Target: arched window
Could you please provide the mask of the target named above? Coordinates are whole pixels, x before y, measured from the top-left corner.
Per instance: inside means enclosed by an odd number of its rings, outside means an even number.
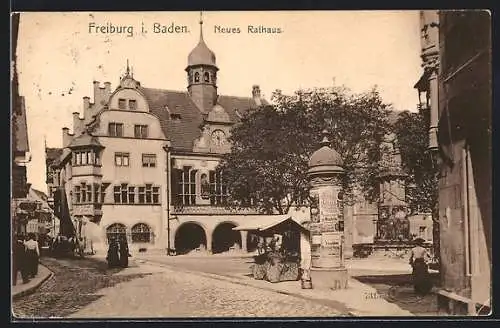
[[[205,72],[204,75],[204,82],[209,82],[210,80],[210,76],[209,72]]]
[[[135,243],[147,243],[151,242],[151,230],[150,228],[147,224],[141,223],[134,225],[131,230],[132,230],[132,242]]]
[[[200,76],[199,72],[195,72],[194,78],[194,82],[199,82],[200,78]]]
[[[111,225],[106,229],[106,233],[108,242],[112,239],[121,238],[126,238],[126,229],[125,225],[118,223],[116,223]]]

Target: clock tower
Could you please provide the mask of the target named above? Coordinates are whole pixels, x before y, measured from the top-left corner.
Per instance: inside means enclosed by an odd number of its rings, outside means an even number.
[[[207,46],[203,38],[203,21],[200,16],[200,38],[198,44],[191,52],[188,57],[188,65],[186,68],[188,83],[188,92],[191,98],[201,112],[206,113],[211,110],[216,103],[217,97],[217,74],[218,68],[216,65],[216,58],[214,53]]]

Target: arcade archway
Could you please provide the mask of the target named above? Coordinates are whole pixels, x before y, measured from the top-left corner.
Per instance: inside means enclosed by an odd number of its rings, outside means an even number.
[[[232,223],[227,222],[219,224],[213,231],[212,244],[212,251],[214,254],[229,251],[232,246],[238,245],[241,250],[241,246],[242,248],[241,233],[238,231],[232,230],[236,225]]]
[[[195,223],[190,222],[182,224],[177,230],[175,236],[175,248],[177,254],[184,254],[188,253],[193,250],[197,249],[206,248],[207,244],[205,231],[201,226]]]

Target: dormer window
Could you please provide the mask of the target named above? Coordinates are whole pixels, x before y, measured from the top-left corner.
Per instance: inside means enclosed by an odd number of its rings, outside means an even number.
[[[199,82],[200,78],[200,76],[199,72],[196,72],[194,76],[194,82]]]
[[[204,75],[204,82],[209,82],[210,80],[210,76],[209,72],[205,72]]]
[[[118,101],[118,105],[119,109],[126,109],[126,99],[119,99]]]
[[[136,110],[137,108],[137,104],[136,100],[129,100],[129,109],[132,110]]]

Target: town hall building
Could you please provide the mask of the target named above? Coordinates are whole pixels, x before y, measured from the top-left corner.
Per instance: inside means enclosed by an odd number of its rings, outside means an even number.
[[[109,238],[119,236],[127,237],[132,252],[144,249],[169,249],[181,254],[194,250],[206,250],[212,254],[233,249],[251,250],[257,243],[246,231],[236,231],[232,229],[246,221],[266,217],[253,210],[230,210],[223,205],[229,193],[222,174],[216,170],[222,155],[230,151],[229,137],[231,128],[240,121],[245,113],[268,103],[261,95],[259,86],[255,85],[249,91],[249,97],[240,97],[220,95],[217,86],[218,68],[215,55],[204,42],[201,21],[199,42],[189,55],[186,70],[187,92],[148,88],[135,79],[128,66],[117,87],[113,90],[110,83],[94,81],[93,101],[88,97],[83,98],[83,117],[77,112],[73,113],[73,131],[62,128],[63,148],[46,148],[47,180],[49,197],[59,200],[55,206],[67,211],[78,234],[85,238],[86,227],[97,226],[99,244],[92,247],[104,249]],[[378,207],[359,204],[351,209],[350,242],[370,242],[377,233]],[[308,210],[299,210],[298,216],[308,217]],[[388,188],[397,188],[398,184],[385,182]],[[404,187],[393,192],[404,192]]]

